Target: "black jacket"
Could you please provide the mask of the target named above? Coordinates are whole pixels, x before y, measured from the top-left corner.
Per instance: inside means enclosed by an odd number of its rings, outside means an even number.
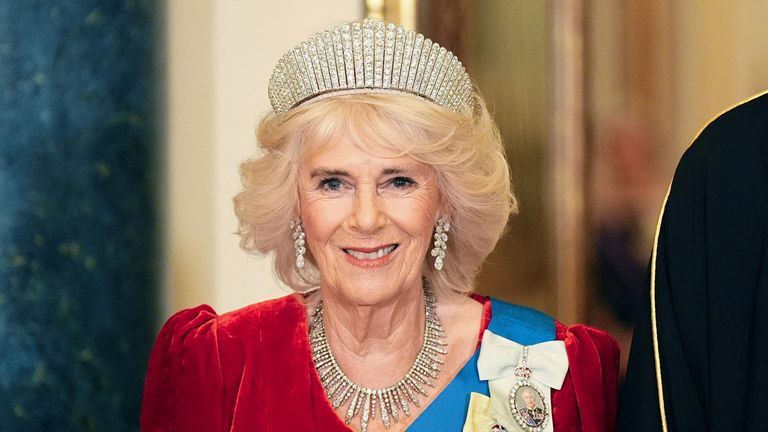
[[[657,373],[661,378],[668,431],[768,431],[768,94],[763,94],[726,112],[707,125],[681,159],[666,202],[651,265],[655,292],[654,296],[660,361],[658,367],[654,358],[651,300],[647,298],[644,319],[636,325],[625,385],[620,400],[618,431],[662,431],[659,403]]]

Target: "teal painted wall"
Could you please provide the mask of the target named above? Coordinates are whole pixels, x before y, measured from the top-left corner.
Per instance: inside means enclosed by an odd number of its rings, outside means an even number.
[[[160,63],[163,8],[161,1],[7,0],[0,2],[0,431],[137,431],[144,371],[154,332],[161,257],[159,244],[158,185],[162,184],[162,73]]]

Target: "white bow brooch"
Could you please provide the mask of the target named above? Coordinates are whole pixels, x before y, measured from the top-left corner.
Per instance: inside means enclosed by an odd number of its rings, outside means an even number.
[[[478,361],[478,371],[480,380],[489,381],[490,401],[482,402],[483,395],[474,395],[475,404],[471,404],[464,431],[501,431],[552,432],[551,389],[560,389],[568,370],[568,360],[563,341],[550,341],[528,346],[522,345],[486,330],[484,334]],[[490,424],[492,427],[485,426],[478,428],[480,424]],[[470,425],[473,417],[476,426]]]

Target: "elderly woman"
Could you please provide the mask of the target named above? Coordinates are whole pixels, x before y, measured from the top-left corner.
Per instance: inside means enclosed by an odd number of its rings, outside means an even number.
[[[241,165],[244,189],[234,200],[244,250],[274,255],[276,275],[297,293],[218,316],[208,305],[180,312],[166,323],[151,354],[141,424],[144,431],[370,431],[391,430],[432,431],[521,430],[606,431],[614,428],[618,352],[615,342],[605,333],[582,326],[566,327],[540,312],[472,294],[475,274],[502,234],[510,214],[516,210],[500,135],[457,57],[419,34],[383,22],[365,21],[338,26],[314,36],[287,53],[276,66],[268,89],[274,111],[261,121],[257,137],[264,154]],[[533,427],[517,407],[525,394],[541,410]]]

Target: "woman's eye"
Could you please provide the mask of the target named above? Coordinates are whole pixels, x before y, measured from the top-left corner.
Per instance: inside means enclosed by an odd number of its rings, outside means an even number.
[[[334,191],[342,189],[343,183],[341,179],[335,178],[328,178],[321,181],[319,185],[321,189]]]
[[[409,187],[415,184],[415,182],[413,179],[406,177],[394,177],[390,182],[392,186],[398,189],[404,189]]]

